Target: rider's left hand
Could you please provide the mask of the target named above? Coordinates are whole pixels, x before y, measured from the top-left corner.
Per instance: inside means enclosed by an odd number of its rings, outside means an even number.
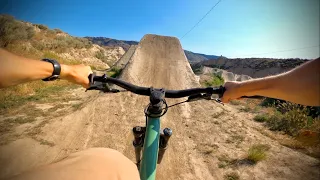
[[[75,83],[81,85],[86,88],[90,87],[89,86],[89,81],[88,76],[93,73],[90,66],[86,66],[82,64],[80,65],[65,65],[61,64],[61,72],[60,77],[63,79],[65,79],[73,83]]]

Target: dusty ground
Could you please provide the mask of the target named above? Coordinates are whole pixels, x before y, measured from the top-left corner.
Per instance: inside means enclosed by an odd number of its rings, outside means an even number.
[[[181,105],[171,108],[161,121],[161,127],[170,127],[173,131],[173,135],[170,141],[170,145],[163,159],[162,163],[158,166],[157,179],[224,179],[227,174],[236,173],[242,179],[291,179],[295,180],[306,179],[315,180],[320,178],[319,160],[281,145],[278,141],[266,135],[270,132],[260,124],[252,120],[253,114],[241,112],[233,105],[222,105],[212,101],[204,101],[204,100]],[[16,127],[16,131],[24,132],[30,129],[38,128],[40,130],[32,138],[28,136],[20,136],[14,141],[0,147],[0,177],[5,178],[37,166],[57,161],[74,152],[92,147],[108,147],[118,150],[135,162],[131,130],[133,126],[144,125],[145,119],[143,109],[148,104],[148,98],[138,96],[128,92],[114,94],[103,94],[93,93],[78,110],[72,113],[51,119],[41,126],[37,126],[38,121]],[[179,41],[173,38],[154,36],[145,36],[138,46],[136,51],[124,72],[121,78],[138,85],[161,87],[169,89],[178,89],[199,86],[184,55]],[[249,147],[254,144],[265,144],[269,146],[266,159],[253,165],[244,160]],[[234,162],[225,166],[220,165],[228,160]],[[168,100],[168,105],[181,100]],[[81,94],[85,92],[77,92]]]

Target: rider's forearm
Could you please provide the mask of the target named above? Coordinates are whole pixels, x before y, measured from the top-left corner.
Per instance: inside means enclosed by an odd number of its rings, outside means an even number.
[[[239,91],[243,92],[244,95],[249,96],[263,96],[281,99],[304,105],[316,106],[320,106],[320,59],[318,58],[302,65],[288,72],[279,75],[256,79],[249,81],[243,82],[240,84]]]
[[[2,88],[22,83],[30,81],[43,79],[51,76],[53,71],[53,66],[51,63],[38,60],[29,59],[15,55],[5,50],[0,49],[0,88]],[[61,65],[61,78],[68,75],[69,69],[67,65]]]

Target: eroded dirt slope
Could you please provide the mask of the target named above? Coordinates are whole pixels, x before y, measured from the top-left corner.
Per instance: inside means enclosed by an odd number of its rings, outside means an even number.
[[[225,175],[231,172],[237,173],[241,179],[312,179],[316,180],[320,176],[319,169],[319,160],[285,147],[274,140],[265,135],[268,131],[262,125],[252,121],[252,115],[239,111],[231,105],[223,106],[212,101],[199,101],[172,107],[160,122],[162,127],[170,127],[173,131],[173,135],[170,141],[170,145],[161,163],[158,167],[157,178],[161,180],[168,179],[176,180],[181,179],[189,180],[194,179],[224,179]],[[143,109],[148,103],[148,97],[141,97],[128,92],[112,94],[97,94],[88,101],[86,106],[66,116],[53,119],[48,123],[40,127],[41,130],[37,136],[48,141],[52,142],[53,146],[46,145],[29,138],[21,138],[4,146],[0,147],[1,178],[6,177],[40,165],[58,161],[73,152],[92,147],[108,147],[118,150],[135,162],[131,128],[137,125],[144,125],[145,120]],[[160,87],[171,89],[180,89],[199,86],[186,59],[178,39],[170,37],[146,35],[141,41],[131,60],[124,71],[121,78],[138,85]],[[254,165],[246,163],[245,156],[250,146],[257,143],[267,144],[269,148],[267,159]],[[218,164],[231,159],[235,162],[223,168]],[[167,99],[168,104],[172,104],[181,100],[173,100]]]

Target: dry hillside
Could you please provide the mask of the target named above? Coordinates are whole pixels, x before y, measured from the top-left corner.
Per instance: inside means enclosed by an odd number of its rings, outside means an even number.
[[[8,15],[0,15],[0,23],[2,28],[0,31],[1,36],[0,41],[0,46],[12,52],[37,59],[44,58],[54,58],[64,63],[72,64],[79,63],[86,64],[99,69],[105,69],[112,65],[125,53],[124,49],[120,47],[108,47],[106,46],[102,47],[98,45],[94,45],[87,39],[72,36],[58,29],[49,29],[47,26],[39,24],[34,24],[17,20]]]
[[[263,77],[270,75],[281,74],[279,73],[285,72],[307,61],[308,60],[298,59],[275,59],[257,58],[237,59],[217,58],[219,59],[207,60],[209,61],[204,61],[196,65],[194,65],[194,67],[205,66],[223,69],[236,74],[242,74],[247,75],[254,78]]]

